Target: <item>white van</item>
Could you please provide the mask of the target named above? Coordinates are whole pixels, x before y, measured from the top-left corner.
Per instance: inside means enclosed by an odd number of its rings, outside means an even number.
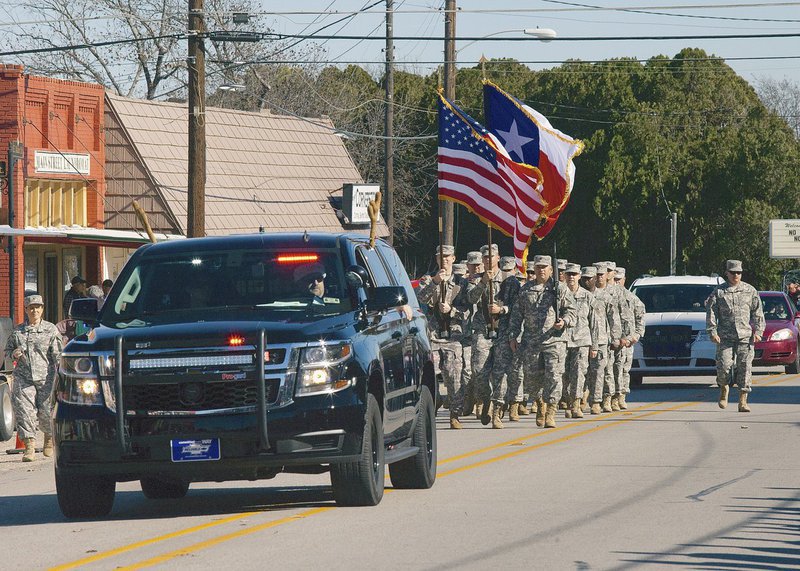
[[[723,279],[717,276],[665,276],[637,278],[630,286],[631,291],[642,300],[646,308],[645,322],[646,326],[645,336],[634,346],[633,362],[630,374],[632,386],[641,384],[644,376],[693,375],[716,375],[715,360],[716,345],[708,338],[705,328],[705,302],[711,292]]]

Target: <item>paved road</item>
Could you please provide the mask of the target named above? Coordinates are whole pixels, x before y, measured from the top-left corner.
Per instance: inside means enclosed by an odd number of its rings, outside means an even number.
[[[725,411],[718,409],[711,377],[650,379],[629,398],[630,410],[577,420],[560,419],[556,430],[537,429],[531,416],[500,431],[483,428],[472,419],[462,431],[446,430],[446,411],[439,412],[439,478],[429,491],[388,491],[381,504],[374,508],[335,508],[326,476],[281,475],[272,481],[194,485],[184,500],[148,501],[134,483],[119,484],[112,517],[105,521],[65,522],[57,507],[50,461],[22,465],[17,457],[0,458],[0,524],[3,528],[2,569],[151,567],[172,568],[408,569],[503,568],[563,569],[693,568],[728,569],[787,569],[800,567],[800,437],[800,377],[773,373],[757,375],[751,414],[737,413],[735,403]]]

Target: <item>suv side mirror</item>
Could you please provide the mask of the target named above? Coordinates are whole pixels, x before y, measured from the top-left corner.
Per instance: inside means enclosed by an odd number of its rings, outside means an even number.
[[[372,289],[366,303],[366,309],[369,311],[382,311],[405,305],[409,302],[405,289],[401,286],[385,286]]]
[[[350,288],[354,290],[367,287],[369,280],[369,276],[365,268],[357,265],[350,265],[345,272],[345,279]]]
[[[98,315],[97,300],[93,298],[82,298],[73,300],[70,306],[69,313],[69,318],[76,320],[80,320],[92,324],[96,323]]]

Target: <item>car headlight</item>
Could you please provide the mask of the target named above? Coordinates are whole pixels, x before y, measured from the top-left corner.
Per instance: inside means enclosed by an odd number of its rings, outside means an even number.
[[[772,333],[769,339],[772,341],[782,341],[792,339],[794,335],[791,329],[787,328],[783,328]]]
[[[56,398],[61,402],[89,406],[104,406],[103,393],[99,378],[96,372],[96,358],[89,356],[75,356],[65,355],[61,357],[60,373],[56,391]]]
[[[352,384],[352,379],[342,377],[346,362],[352,355],[352,345],[348,343],[344,344],[311,346],[303,349],[300,358],[300,366],[297,380],[296,395],[301,396],[333,392],[346,388]]]
[[[66,374],[71,375],[91,375],[95,374],[95,363],[93,357],[85,356],[61,356],[61,371]]]

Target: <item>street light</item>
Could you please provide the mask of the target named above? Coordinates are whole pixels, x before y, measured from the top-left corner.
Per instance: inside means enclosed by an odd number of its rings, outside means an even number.
[[[548,28],[540,28],[517,29],[512,29],[493,32],[471,41],[456,50],[457,53],[478,42],[488,38],[504,34],[515,33],[522,33],[526,35],[533,36],[533,38],[545,42],[551,41],[557,37],[557,33],[555,30]]]

